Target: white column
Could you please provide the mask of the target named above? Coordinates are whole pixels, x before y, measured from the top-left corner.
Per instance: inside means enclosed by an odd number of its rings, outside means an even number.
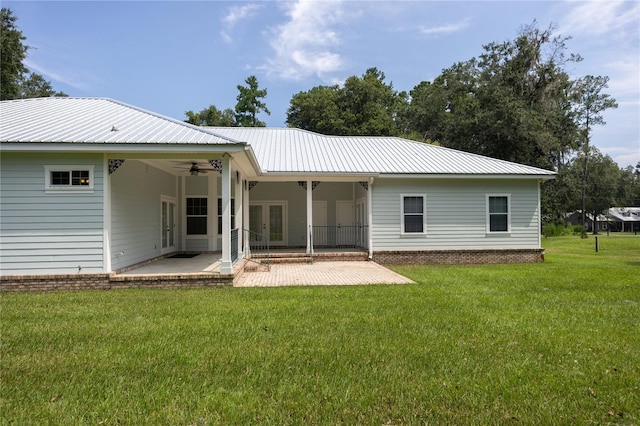
[[[239,256],[242,252],[243,240],[243,205],[244,201],[243,196],[243,181],[242,174],[238,171],[236,171],[235,196],[235,227],[238,228],[238,252]]]
[[[231,188],[230,157],[228,154],[224,154],[222,158],[221,200],[222,206],[222,257],[220,269],[220,273],[232,273],[231,247],[231,204],[230,200]]]
[[[306,219],[307,226],[306,230],[307,238],[307,253],[312,253],[312,242],[310,233],[312,225],[313,225],[312,220],[313,215],[312,208],[312,181],[307,180],[306,197],[306,203],[307,221]]]
[[[373,218],[372,211],[372,198],[373,184],[374,178],[370,176],[367,191],[367,221],[368,245],[369,253],[368,257],[370,261],[373,257],[373,248],[372,233],[373,223],[372,216]]]
[[[102,176],[104,184],[103,197],[103,272],[108,273],[112,272],[111,251],[111,178],[109,172],[109,161],[105,153],[103,156],[103,176]]]

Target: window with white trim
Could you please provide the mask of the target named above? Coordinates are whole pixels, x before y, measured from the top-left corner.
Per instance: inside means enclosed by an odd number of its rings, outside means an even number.
[[[187,235],[207,235],[207,225],[208,201],[206,197],[188,197],[186,200],[186,213]]]
[[[55,166],[45,166],[45,190],[50,191],[92,191],[94,178],[94,166],[76,166],[59,165]]]
[[[222,198],[218,198],[218,234],[222,236]],[[231,197],[231,229],[235,229],[235,199]]]
[[[401,232],[404,234],[426,234],[426,195],[401,195]]]
[[[506,233],[510,232],[510,194],[487,194],[487,232],[492,233]]]

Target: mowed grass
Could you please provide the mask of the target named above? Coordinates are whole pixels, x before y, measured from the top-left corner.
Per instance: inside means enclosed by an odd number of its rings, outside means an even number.
[[[640,424],[640,236],[612,236],[599,238],[600,252],[595,254],[593,238],[566,237],[545,239],[546,259],[544,264],[516,265],[393,267],[418,282],[414,285],[177,290],[128,290],[1,294],[0,424],[110,425],[319,424]]]

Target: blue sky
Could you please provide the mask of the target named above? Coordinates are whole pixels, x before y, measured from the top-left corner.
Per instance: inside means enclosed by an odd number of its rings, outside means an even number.
[[[579,53],[585,60],[565,67],[572,76],[605,75],[610,77],[608,92],[619,102],[619,108],[603,114],[607,124],[594,130],[592,143],[624,167],[640,162],[640,2],[615,0],[601,1],[327,1],[111,1],[38,1],[5,1],[1,4],[12,9],[31,49],[25,64],[52,82],[55,89],[80,97],[108,97],[178,119],[183,120],[187,110],[198,111],[212,105],[222,109],[235,107],[238,86],[250,75],[256,75],[261,87],[268,90],[266,103],[272,114],[259,117],[270,126],[285,126],[287,108],[293,95],[319,85],[339,83],[353,75],[362,75],[369,67],[378,67],[397,91],[410,90],[421,81],[434,79],[442,69],[482,54],[482,45],[514,39],[521,27],[536,20],[541,28],[557,25],[556,34],[573,37],[567,43],[569,53]]]

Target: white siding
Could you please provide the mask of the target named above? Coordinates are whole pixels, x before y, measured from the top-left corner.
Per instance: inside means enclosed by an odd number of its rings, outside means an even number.
[[[112,268],[115,270],[159,256],[161,252],[161,196],[175,197],[177,203],[176,220],[181,217],[181,204],[177,192],[177,177],[141,162],[133,160],[128,160],[110,176],[111,184],[112,229],[111,234]],[[180,240],[180,226],[176,226],[176,246]]]
[[[1,159],[0,176],[2,187],[0,198],[0,270],[3,275],[17,275],[95,273],[103,272],[103,192],[104,188],[102,155],[69,154],[9,153],[4,152]],[[92,192],[67,192],[45,193],[45,165],[94,166],[94,188]]]
[[[538,182],[534,180],[467,179],[387,179],[379,178],[373,184],[373,250],[481,249],[486,248],[539,248]],[[401,235],[401,203],[400,194],[415,194],[426,195],[426,235]],[[510,194],[511,206],[511,232],[507,234],[488,234],[486,223],[486,197],[488,193]]]

